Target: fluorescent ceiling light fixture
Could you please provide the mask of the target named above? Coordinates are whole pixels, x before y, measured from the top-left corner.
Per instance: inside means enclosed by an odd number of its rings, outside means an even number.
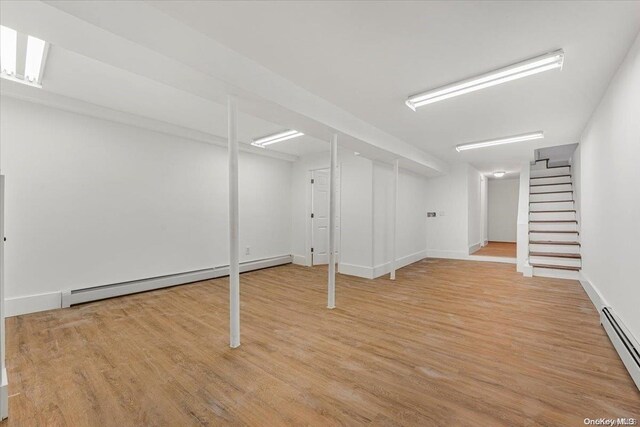
[[[294,138],[305,135],[303,133],[295,130],[288,130],[253,140],[254,141],[250,144],[255,146],[262,147]]]
[[[558,50],[553,52],[524,61],[487,73],[438,88],[422,93],[410,96],[405,103],[410,108],[415,111],[417,107],[419,107],[468,93],[539,73],[557,68],[562,69],[564,58],[564,50]]]
[[[11,76],[15,76],[16,72],[16,63],[17,41],[17,32],[10,28],[4,26],[0,26],[0,66],[2,74],[5,74]]]
[[[540,131],[530,133],[512,136],[495,139],[476,142],[457,145],[456,149],[458,152],[471,149],[481,148],[512,143],[520,142],[544,138],[544,133]]]
[[[503,177],[505,174],[505,172],[503,171],[493,172],[494,177],[499,178]]]
[[[42,40],[32,36],[28,36],[26,56],[25,69],[24,78],[30,82],[39,82],[39,78],[42,64],[45,47],[45,42]]]
[[[41,88],[42,76],[46,60],[49,44],[43,40],[37,38],[23,33],[19,33],[15,30],[4,26],[0,26],[0,77],[11,81]]]

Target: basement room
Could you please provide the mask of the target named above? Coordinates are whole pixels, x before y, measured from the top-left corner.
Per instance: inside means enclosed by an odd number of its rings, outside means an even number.
[[[640,421],[640,289],[635,265],[640,254],[640,1],[259,1],[168,0],[130,1],[0,0],[0,426],[532,426],[637,425]]]

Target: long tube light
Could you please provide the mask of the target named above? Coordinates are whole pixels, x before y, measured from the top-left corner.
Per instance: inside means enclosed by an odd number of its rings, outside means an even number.
[[[562,69],[564,60],[564,51],[562,49],[524,61],[487,73],[418,94],[410,96],[405,103],[410,108],[415,111],[417,107],[419,107],[489,87],[521,78],[557,68]]]
[[[274,134],[257,139],[253,140],[252,145],[264,148],[265,146],[280,142],[294,138],[305,135],[303,133],[295,130],[288,130]]]
[[[482,141],[457,145],[455,149],[459,152],[466,150],[486,147],[506,144],[526,141],[544,138],[544,133],[540,131],[495,139]]]
[[[16,72],[16,62],[17,40],[17,32],[10,28],[4,26],[0,26],[0,71],[4,74],[11,76],[15,76]]]
[[[25,70],[24,76],[26,80],[33,83],[39,81],[45,46],[45,42],[42,40],[32,36],[28,36],[27,43]]]

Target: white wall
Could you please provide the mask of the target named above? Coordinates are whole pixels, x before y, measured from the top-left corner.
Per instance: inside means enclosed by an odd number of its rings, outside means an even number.
[[[298,161],[293,163],[290,180],[291,184],[291,246],[294,257],[294,262],[303,265],[311,265],[311,260],[307,250],[311,240],[310,229],[311,199],[310,170],[329,168],[329,153],[327,144],[327,152],[317,154],[302,158]]]
[[[581,251],[583,259],[583,275],[610,305],[635,336],[640,339],[640,290],[637,265],[640,258],[640,95],[640,35],[633,45],[583,132],[580,145],[574,156],[573,162],[581,221]]]
[[[371,278],[385,274],[389,271],[392,206],[393,167],[358,156],[349,151],[339,149],[340,183],[340,216],[341,226],[339,268],[341,273]],[[397,242],[396,254],[401,266],[424,258],[426,251],[426,206],[424,190],[426,179],[401,168],[399,175]],[[307,249],[309,244],[310,214],[308,207],[310,198],[309,171],[328,167],[328,152],[303,157],[294,163],[292,171],[292,245],[295,263],[310,265]]]
[[[488,179],[488,237],[489,241],[505,242],[516,242],[517,238],[517,223],[519,192],[519,178],[511,179]]]
[[[427,218],[426,224],[427,246],[429,256],[440,257],[464,257],[468,255],[468,242],[469,238],[468,229],[468,192],[467,194],[469,165],[465,163],[452,164],[451,173],[441,176],[427,179],[425,184],[426,212],[436,212],[437,216],[433,218]]]
[[[488,241],[488,179],[486,176],[481,176],[481,203],[480,207],[481,213],[482,245],[484,246]]]
[[[469,165],[467,178],[468,182],[467,192],[468,198],[468,252],[472,253],[479,249],[483,244],[482,233],[482,225],[483,221],[481,187],[482,189],[482,177],[478,170]]]
[[[398,202],[396,226],[396,258],[400,267],[426,257],[426,199],[424,190],[427,179],[400,168],[398,176]],[[392,235],[393,197],[393,165],[373,162],[373,204],[374,250],[373,265],[375,277],[389,272],[391,255],[390,246]]]
[[[214,146],[13,99],[1,97],[1,168],[6,177],[6,297],[10,298],[82,288],[171,274],[228,264],[227,158],[225,149]],[[291,254],[291,214],[290,193],[291,163],[243,152],[240,156],[240,229],[241,261]],[[246,246],[251,247],[251,255],[245,255]]]
[[[368,275],[361,270],[371,265],[373,246],[373,202],[372,183],[373,165],[370,160],[358,157],[353,157],[341,163],[341,207],[340,211],[341,219],[340,254],[340,271],[350,274],[358,273],[366,277]]]

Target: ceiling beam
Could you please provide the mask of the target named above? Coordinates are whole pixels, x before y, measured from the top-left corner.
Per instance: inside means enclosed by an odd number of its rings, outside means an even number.
[[[449,168],[447,163],[379,129],[285,79],[253,61],[233,51],[145,2],[91,2],[57,1],[53,2],[1,2],[2,23],[21,31],[31,34],[72,51],[218,103],[224,104],[227,95],[232,94],[238,98],[240,109],[253,115],[305,133],[322,140],[328,140],[333,133],[338,133],[346,148],[362,151],[365,156],[370,148],[373,157],[382,160],[401,158],[403,166],[423,174],[435,175],[447,172]]]

